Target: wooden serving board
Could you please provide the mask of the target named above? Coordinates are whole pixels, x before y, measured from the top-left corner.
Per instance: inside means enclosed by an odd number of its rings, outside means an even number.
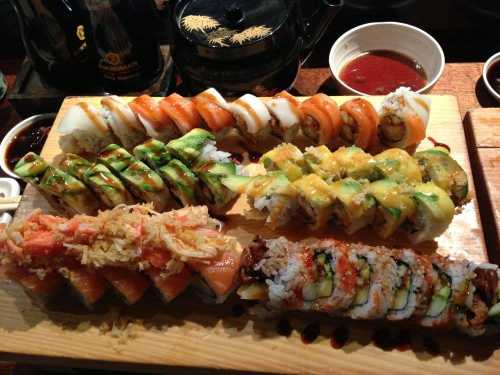
[[[385,351],[370,343],[370,338],[379,323],[338,321],[319,316],[292,314],[289,319],[294,330],[289,337],[277,335],[275,319],[259,320],[246,314],[235,318],[231,312],[237,300],[218,306],[202,304],[197,298],[187,294],[167,306],[159,304],[155,298],[146,298],[130,309],[106,300],[95,313],[87,312],[71,299],[56,308],[44,311],[33,305],[18,286],[0,282],[0,359],[35,360],[58,365],[132,368],[145,370],[160,369],[170,366],[190,372],[194,368],[260,372],[295,373],[419,373],[435,371],[443,373],[498,372],[500,368],[500,352],[494,352],[498,345],[495,340],[484,338],[476,340],[446,335],[438,337],[439,354],[430,354],[419,328],[410,329],[411,341],[410,350],[402,352],[397,350]],[[455,218],[448,231],[433,244],[419,250],[433,251],[459,258],[467,258],[480,262],[488,260],[471,179],[471,200]],[[464,133],[456,99],[451,96],[431,96],[432,104],[428,135],[451,146],[453,156],[471,174]],[[277,235],[263,231],[262,226],[244,219],[240,214],[247,206],[242,198],[235,204],[225,225],[229,233],[237,236],[244,244],[256,234]],[[62,116],[70,105],[83,100],[97,104],[101,98],[89,97],[72,97],[64,101],[42,153],[43,158],[51,160],[59,153],[57,128]],[[29,185],[16,216],[21,217],[37,207],[47,208],[46,201]],[[333,350],[328,338],[339,324],[349,327],[351,333],[349,343],[340,350]],[[118,334],[102,333],[99,328],[103,323],[115,318],[118,314],[134,321],[127,330],[117,330]],[[313,344],[303,345],[299,331],[312,320],[322,323],[320,336]],[[299,228],[292,237],[297,238],[312,235]],[[334,97],[340,105],[350,97]],[[381,97],[373,97],[368,99],[378,106]],[[358,237],[354,240],[371,242],[376,240]],[[429,143],[420,148],[430,147]]]

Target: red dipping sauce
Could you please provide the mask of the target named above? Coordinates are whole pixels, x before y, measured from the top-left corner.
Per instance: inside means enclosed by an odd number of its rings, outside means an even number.
[[[340,72],[340,79],[349,86],[354,89],[369,95],[385,95],[393,91],[402,86],[408,87],[415,91],[419,90],[427,84],[427,80],[425,72],[419,63],[406,56],[396,52],[387,50],[373,50],[356,57],[345,65]]]

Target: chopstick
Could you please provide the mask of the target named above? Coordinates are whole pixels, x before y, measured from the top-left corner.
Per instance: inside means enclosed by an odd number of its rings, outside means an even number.
[[[22,196],[15,196],[13,197],[0,197],[0,211],[5,211],[16,210],[21,200]]]

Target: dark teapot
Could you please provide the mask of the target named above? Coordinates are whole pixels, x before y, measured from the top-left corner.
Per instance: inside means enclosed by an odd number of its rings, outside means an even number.
[[[343,4],[343,0],[178,0],[173,7],[173,17],[174,39],[172,55],[184,83],[190,93],[195,94],[209,87],[215,87],[226,96],[235,96],[250,92],[259,95],[271,95],[278,90],[287,89],[293,85],[299,69]]]

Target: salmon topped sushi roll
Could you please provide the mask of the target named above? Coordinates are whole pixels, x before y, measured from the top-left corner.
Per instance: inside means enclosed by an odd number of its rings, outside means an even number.
[[[300,102],[294,97],[286,91],[282,91],[264,102],[270,113],[272,118],[270,125],[271,127],[271,132],[276,136],[286,142],[290,142],[297,136],[303,117],[300,108]]]
[[[157,101],[148,95],[141,95],[129,103],[129,107],[134,111],[143,125],[148,135],[151,137],[165,142],[177,137],[181,134],[170,118],[160,107]]]
[[[103,297],[107,290],[108,284],[101,274],[94,270],[88,269],[80,265],[75,264],[70,266],[60,268],[59,271],[61,274],[79,297],[84,305],[89,309]]]
[[[235,124],[235,119],[229,110],[227,110],[228,104],[216,89],[210,88],[197,95],[192,99],[196,109],[202,118],[207,127],[208,128],[215,133],[217,133],[222,130],[232,128]]]
[[[228,105],[228,109],[233,115],[236,120],[236,126],[245,138],[249,141],[254,143],[266,139],[269,134],[270,130],[271,116],[268,109],[260,99],[251,94],[245,94]]]
[[[313,142],[314,145],[331,145],[339,133],[341,120],[339,110],[337,103],[325,94],[320,93],[313,96],[302,103],[300,109],[304,117],[301,125],[302,133]]]
[[[341,124],[339,138],[340,143],[347,146],[354,145],[366,150],[368,148],[372,145],[376,136],[376,128],[379,122],[378,114],[372,104],[365,99],[361,98],[356,98],[343,103],[340,107]]]
[[[159,105],[160,105],[161,110],[169,116],[175,124],[181,134],[185,134],[194,128],[198,128],[201,126],[202,120],[198,112],[194,103],[190,100],[181,96],[181,95],[174,93],[169,96],[161,100]]]

